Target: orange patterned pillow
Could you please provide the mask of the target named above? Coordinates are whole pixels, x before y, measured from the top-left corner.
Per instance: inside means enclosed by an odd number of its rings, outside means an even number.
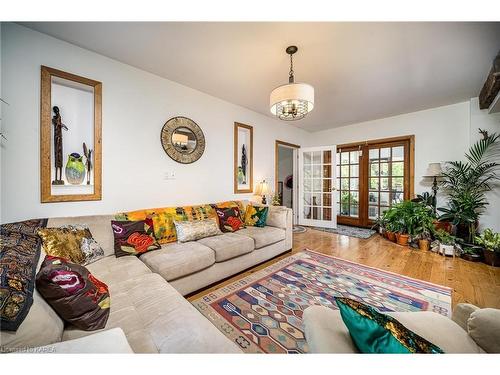
[[[177,241],[175,226],[174,221],[187,221],[202,220],[210,218],[215,218],[216,214],[214,208],[210,205],[199,205],[195,206],[171,207],[148,209],[129,212],[119,214],[115,216],[115,220],[128,220],[132,221],[143,220],[150,217],[153,221],[154,235],[160,244],[163,244]]]

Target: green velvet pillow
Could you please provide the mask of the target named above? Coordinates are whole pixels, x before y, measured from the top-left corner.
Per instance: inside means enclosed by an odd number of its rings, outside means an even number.
[[[383,353],[390,354],[425,353],[433,354],[436,353],[444,353],[441,349],[405,327],[397,320],[387,315],[380,313],[371,307],[356,301],[347,298],[335,297],[335,300],[339,308],[343,320],[354,342],[361,353]]]
[[[266,224],[268,213],[269,207],[265,206],[253,206],[252,204],[248,204],[245,213],[244,221],[246,226],[264,227]]]

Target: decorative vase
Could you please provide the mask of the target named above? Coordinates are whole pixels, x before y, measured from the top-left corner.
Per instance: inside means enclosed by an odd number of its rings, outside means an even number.
[[[428,251],[430,248],[430,241],[426,239],[421,239],[418,241],[419,247],[419,249],[424,251]]]
[[[80,154],[76,153],[69,154],[67,165],[66,163],[65,173],[66,179],[69,183],[74,185],[78,185],[82,183],[85,177],[85,166],[82,160],[84,158]]]
[[[411,237],[407,234],[398,233],[396,236],[397,236],[397,243],[402,246],[407,246],[409,241],[409,237]]]

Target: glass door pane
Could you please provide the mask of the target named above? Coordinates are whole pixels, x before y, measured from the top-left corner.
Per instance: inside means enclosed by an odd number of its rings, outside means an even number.
[[[359,218],[359,197],[360,183],[359,179],[360,173],[360,155],[359,150],[340,150],[337,154],[337,183],[336,185],[339,192],[340,200],[338,206],[338,214],[341,216],[346,217]]]
[[[335,162],[336,158],[335,146],[330,146],[321,148],[305,149],[300,149],[299,154],[300,169],[303,173],[300,177],[300,190],[301,197],[299,211],[300,215],[299,222],[305,225],[332,227],[336,227],[335,196],[335,184],[337,171]],[[347,155],[347,165],[349,165],[349,155]],[[347,185],[351,181],[347,178]]]
[[[405,172],[408,161],[405,158],[405,145],[396,145],[392,147],[384,146],[385,147],[370,146],[369,150],[368,171],[368,220],[374,220],[394,204],[404,200],[406,172]]]

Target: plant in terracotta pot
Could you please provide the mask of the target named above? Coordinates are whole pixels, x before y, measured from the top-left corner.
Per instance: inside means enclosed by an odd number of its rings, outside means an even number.
[[[432,237],[432,233],[434,232],[434,226],[435,216],[433,211],[433,207],[426,204],[423,202],[417,204],[414,208],[413,213],[415,226],[414,231],[414,240],[418,242],[418,247],[422,250],[429,250]]]
[[[476,236],[475,239],[476,243],[482,246],[484,250],[483,253],[485,263],[496,267],[500,267],[500,233],[495,233],[489,228],[484,230],[480,236]]]
[[[396,242],[396,233],[399,229],[399,224],[397,215],[397,211],[393,208],[391,208],[383,213],[382,216],[385,224],[385,233],[386,237],[389,241]]]
[[[455,253],[455,249],[456,237],[444,230],[438,230],[435,234],[436,239],[439,241],[439,254],[447,256],[453,256]]]
[[[411,236],[415,235],[415,230],[417,226],[417,222],[415,212],[421,205],[418,203],[410,201],[404,201],[394,205],[391,209],[393,213],[395,219],[395,224],[397,228],[397,243],[403,246],[407,246],[409,242]]]

